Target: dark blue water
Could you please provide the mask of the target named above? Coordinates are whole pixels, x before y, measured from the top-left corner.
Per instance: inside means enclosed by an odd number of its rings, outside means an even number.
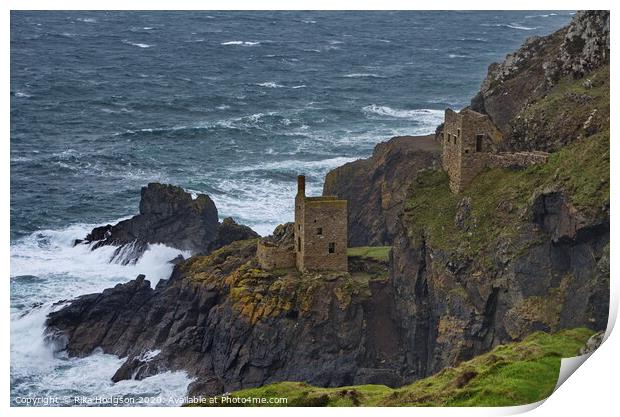
[[[259,12],[178,12],[174,13],[98,12],[13,12],[11,18],[11,222],[13,239],[43,228],[60,228],[78,221],[103,222],[136,212],[140,187],[151,181],[166,181],[214,196],[222,216],[231,215],[267,234],[277,222],[291,220],[289,201],[296,173],[305,171],[314,190],[319,191],[324,172],[348,160],[368,156],[375,144],[397,134],[431,133],[445,107],[463,107],[477,90],[488,65],[518,47],[526,37],[551,32],[569,21],[569,12],[553,14],[538,12]]]
[[[41,340],[43,321],[53,302],[113,285],[145,272],[152,281],[168,276],[174,249],[154,246],[136,266],[107,265],[110,253],[71,247],[72,239],[82,237],[92,226],[137,213],[140,188],[152,181],[168,182],[213,196],[222,217],[229,215],[267,235],[278,223],[291,220],[296,174],[306,173],[311,193],[320,193],[325,172],[346,162],[369,156],[375,144],[396,135],[432,133],[447,107],[462,108],[477,91],[489,65],[519,47],[526,37],[547,34],[568,23],[570,12],[522,12],[12,12],[11,19],[11,383],[14,405],[18,396],[67,393],[89,395],[96,393],[169,395],[183,393],[189,380],[181,373],[113,384],[109,381],[120,359],[100,354],[84,359],[55,358]]]

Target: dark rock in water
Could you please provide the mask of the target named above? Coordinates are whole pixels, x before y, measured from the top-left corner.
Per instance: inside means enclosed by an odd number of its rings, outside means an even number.
[[[182,250],[187,250],[193,253],[207,253],[235,240],[252,238],[259,236],[247,226],[237,224],[231,219],[226,219],[221,225],[218,220],[218,211],[212,200],[206,194],[199,194],[196,199],[179,187],[151,182],[147,187],[142,188],[138,215],[114,225],[107,225],[95,228],[82,240],[77,240],[75,244],[85,243],[92,244],[93,250],[105,245],[118,246],[113,257],[125,264],[137,261],[150,244],[163,244]]]
[[[322,195],[332,195],[348,200],[348,220],[349,246],[390,245],[393,239],[396,220],[402,209],[406,194],[420,171],[433,167],[437,169],[440,165],[440,146],[431,135],[418,137],[406,136],[393,138],[376,146],[371,158],[351,162],[329,172],[326,177]]]
[[[179,254],[174,258],[169,261],[168,262],[174,265],[177,265],[185,261],[185,257],[184,259],[183,255]]]

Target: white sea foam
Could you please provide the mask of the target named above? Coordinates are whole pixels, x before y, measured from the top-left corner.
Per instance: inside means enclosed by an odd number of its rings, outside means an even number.
[[[241,168],[242,171],[252,171],[257,169],[266,170],[276,170],[293,171],[297,172],[301,170],[311,171],[318,170],[329,170],[355,160],[358,158],[346,157],[334,157],[330,158],[317,160],[309,160],[307,161],[294,159],[282,161],[266,163],[251,167]]]
[[[128,45],[135,46],[141,48],[150,48],[154,46],[156,46],[155,45],[143,43],[132,42],[127,40],[123,40],[123,44],[124,43]]]
[[[528,27],[515,23],[508,23],[510,24],[504,23],[497,23],[495,24],[483,23],[482,26],[491,27],[506,27],[508,28],[520,30],[524,30],[528,31],[537,29],[537,27]]]
[[[426,109],[414,109],[410,110],[394,109],[388,106],[382,106],[374,104],[363,107],[363,112],[372,116],[376,115],[385,117],[409,119],[418,121],[422,123],[429,124],[436,123],[435,126],[441,123],[444,113],[442,110]]]
[[[348,78],[385,78],[387,77],[374,73],[349,73],[351,74],[347,74],[343,75],[343,77]]]
[[[448,57],[452,59],[457,58],[468,58],[468,56],[467,55],[453,54],[449,54]]]
[[[258,83],[257,85],[262,87],[271,88],[283,88],[286,86],[277,83],[275,82],[264,82],[262,83]]]
[[[219,44],[226,46],[229,45],[234,45],[253,46],[260,45],[260,42],[256,41],[226,41],[228,42],[223,42]]]
[[[26,98],[28,98],[32,97],[31,95],[20,91],[18,91],[14,93],[15,97]]]
[[[155,397],[162,401],[154,405],[171,406],[181,405],[170,399],[182,398],[191,380],[185,372],[166,372],[139,381],[130,380],[113,383],[110,379],[123,363],[124,359],[97,351],[85,358],[69,358],[61,354],[55,354],[53,347],[44,342],[43,333],[46,316],[53,308],[47,304],[19,318],[11,319],[11,396],[14,401],[16,396],[31,396],[36,393],[62,398],[66,396],[71,397],[70,401],[58,405],[80,405],[73,402],[73,397],[112,397],[137,398],[141,396]],[[147,352],[153,358],[156,352]],[[128,404],[132,405],[152,405],[154,404]]]
[[[160,279],[167,279],[173,267],[168,261],[180,254],[187,256],[191,254],[161,245],[151,245],[135,265],[123,265],[109,262],[115,248],[110,246],[91,251],[89,246],[81,244],[73,246],[74,239],[82,237],[96,225],[90,224],[76,224],[60,230],[41,230],[14,242],[11,246],[11,361],[12,395],[30,395],[33,391],[62,396],[69,392],[73,395],[115,395],[136,396],[144,394],[181,397],[191,381],[184,372],[166,373],[139,381],[125,381],[114,384],[110,379],[116,370],[124,361],[114,356],[97,353],[84,358],[70,358],[53,354],[54,347],[47,345],[43,339],[44,323],[48,312],[61,307],[53,303],[88,293],[98,292],[113,285],[133,279],[139,274],[145,274],[154,286]],[[157,353],[151,352],[153,358]]]
[[[96,23],[97,21],[97,19],[95,18],[78,18],[75,20],[87,23]]]
[[[559,14],[555,13],[551,13],[547,14],[533,15],[525,16],[526,19],[533,18],[544,18],[552,16],[556,16]]]
[[[144,274],[154,286],[160,279],[167,279],[174,266],[167,262],[180,254],[189,257],[189,253],[162,245],[151,245],[136,264],[126,265],[108,262],[112,259],[116,247],[105,246],[92,251],[88,245],[81,244],[73,246],[74,240],[85,236],[96,225],[76,224],[60,230],[41,230],[18,240],[11,245],[11,254],[10,263],[12,280],[27,280],[31,277],[37,277],[36,290],[38,294],[28,297],[28,292],[34,289],[27,285],[18,286],[24,291],[24,301],[41,303],[79,295],[86,293],[100,291],[119,282],[125,282],[134,278],[139,274]],[[13,300],[21,300],[20,295],[17,291]]]

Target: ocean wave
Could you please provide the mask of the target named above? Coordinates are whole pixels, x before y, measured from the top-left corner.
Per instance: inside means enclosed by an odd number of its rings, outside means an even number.
[[[95,18],[78,18],[75,20],[80,21],[86,23],[96,23],[97,21],[97,19]]]
[[[422,121],[425,122],[431,120],[440,122],[442,120],[444,113],[442,110],[428,109],[414,109],[410,110],[394,109],[388,106],[381,106],[373,104],[362,108],[363,112],[369,115],[376,115],[394,118],[399,118]]]
[[[88,356],[81,358],[68,357],[55,352],[56,347],[47,343],[43,335],[47,315],[59,307],[46,304],[18,317],[13,317],[10,324],[11,380],[11,401],[17,397],[31,396],[35,393],[44,392],[48,395],[58,397],[62,402],[64,397],[68,403],[59,403],[66,406],[87,405],[73,402],[75,398],[87,397],[159,397],[163,403],[156,405],[169,406],[180,406],[172,399],[184,397],[189,384],[193,381],[185,371],[165,372],[140,380],[128,380],[115,383],[110,382],[113,375],[126,359],[103,353],[98,349]],[[134,404],[146,406],[154,404]],[[86,381],[84,375],[89,375]]]
[[[317,21],[309,19],[302,19],[301,22],[307,24],[316,24],[317,22]]]
[[[93,250],[87,245],[72,246],[74,239],[83,237],[96,225],[79,223],[55,230],[41,230],[12,242],[10,250],[11,292],[11,395],[29,395],[33,392],[65,393],[69,391],[78,395],[127,395],[138,394],[182,396],[191,380],[184,372],[168,372],[157,375],[148,381],[130,381],[110,385],[110,379],[125,359],[96,352],[84,358],[69,358],[54,353],[55,347],[46,343],[43,336],[44,324],[48,314],[64,305],[57,300],[68,300],[83,294],[99,292],[116,284],[134,279],[138,274],[145,274],[153,286],[161,279],[168,279],[174,266],[168,262],[179,254],[189,257],[189,253],[160,245],[151,245],[139,261],[133,265],[124,265],[109,262],[116,247],[108,246]],[[84,375],[89,375],[88,383],[84,383]]]
[[[448,57],[452,59],[457,58],[467,58],[470,56],[466,55],[453,54],[449,54]]]
[[[125,44],[141,48],[150,48],[156,45],[141,43],[133,42],[126,40],[121,41]]]
[[[349,73],[351,74],[346,74],[342,76],[345,78],[387,78],[387,77],[374,73]]]
[[[14,94],[15,97],[24,98],[30,98],[33,96],[31,95],[20,91],[16,91]]]
[[[75,224],[59,230],[40,230],[18,240],[11,245],[10,254],[11,276],[16,279],[22,276],[36,276],[45,280],[42,299],[32,301],[42,302],[52,299],[66,298],[71,293],[71,297],[86,293],[100,291],[119,282],[123,282],[133,279],[139,274],[144,274],[154,286],[160,279],[167,279],[172,271],[172,265],[167,262],[180,254],[190,256],[188,252],[158,244],[150,245],[138,262],[132,265],[110,262],[114,255],[116,246],[104,246],[92,251],[89,245],[73,245],[74,239],[84,238],[97,224]],[[121,218],[110,223],[114,223],[127,218]]]
[[[258,41],[226,41],[228,42],[223,42],[219,44],[225,46],[230,45],[234,45],[253,46],[260,45],[260,42]]]
[[[516,23],[508,23],[510,24],[505,23],[501,23],[493,24],[483,23],[482,26],[491,27],[504,27],[513,29],[531,31],[529,30],[534,30],[539,29],[536,27],[528,27],[520,25]]]
[[[295,89],[304,88],[307,86],[304,84],[289,86],[279,84],[275,82],[264,82],[262,83],[257,83],[256,85],[261,87],[270,88],[288,88]]]
[[[533,15],[525,16],[526,19],[533,18],[545,18],[553,16],[557,16],[559,14],[555,13],[551,13],[547,14]]]
[[[283,88],[286,86],[277,83],[275,82],[265,82],[256,84],[258,86],[269,88]]]
[[[298,172],[301,170],[329,170],[356,160],[359,158],[347,157],[334,157],[332,158],[313,160],[303,160],[295,159],[273,162],[257,165],[259,166],[243,168],[242,171],[265,170],[285,170]]]

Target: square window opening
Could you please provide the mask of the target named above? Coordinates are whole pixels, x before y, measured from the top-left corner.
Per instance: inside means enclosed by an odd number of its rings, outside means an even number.
[[[331,253],[335,253],[335,244],[334,242],[330,242],[328,246],[328,253],[333,254]]]

